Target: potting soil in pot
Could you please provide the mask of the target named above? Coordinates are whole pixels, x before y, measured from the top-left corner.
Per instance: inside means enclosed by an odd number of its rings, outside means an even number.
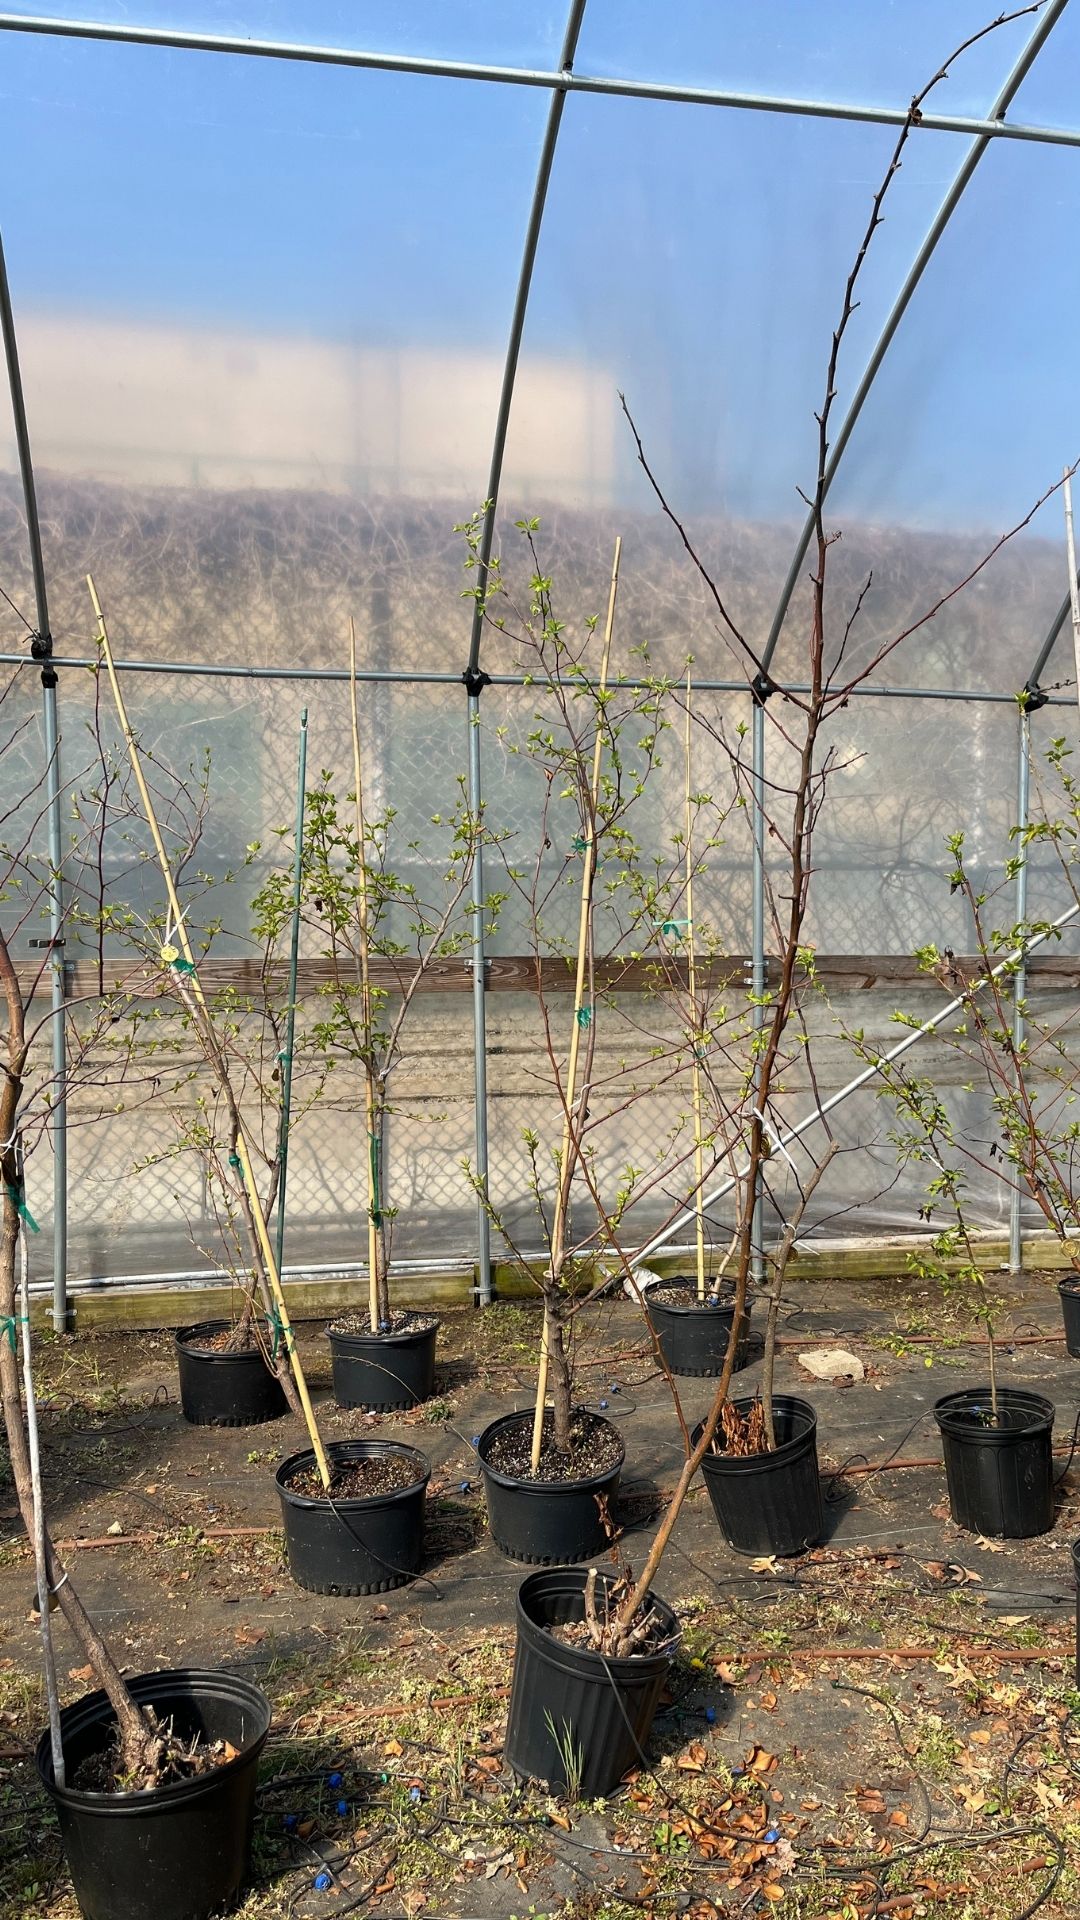
[[[328,1327],[328,1333],[370,1339],[395,1335],[407,1332],[416,1333],[425,1331],[437,1324],[435,1316],[405,1309],[392,1311],[387,1321],[380,1324],[376,1332],[372,1331],[370,1315],[365,1312],[350,1313],[337,1318]]]
[[[190,1338],[184,1339],[181,1335],[181,1344],[195,1352],[248,1354],[258,1345],[254,1329],[249,1325],[243,1339],[237,1339],[237,1329],[224,1326],[212,1332],[194,1329]]]
[[[569,1451],[557,1450],[554,1445],[554,1416],[549,1410],[544,1416],[541,1455],[536,1473],[531,1466],[533,1421],[531,1415],[523,1414],[519,1424],[510,1425],[494,1436],[484,1453],[485,1464],[497,1472],[525,1482],[554,1484],[592,1478],[606,1472],[620,1461],[622,1449],[619,1436],[606,1420],[586,1412],[576,1412],[571,1422]]]
[[[401,1455],[388,1452],[375,1456],[353,1460],[332,1466],[330,1497],[336,1501],[365,1499],[404,1490],[417,1484],[419,1479],[414,1462]],[[302,1498],[317,1500],[326,1499],[327,1495],[316,1466],[312,1465],[302,1468],[288,1479],[289,1490]]]

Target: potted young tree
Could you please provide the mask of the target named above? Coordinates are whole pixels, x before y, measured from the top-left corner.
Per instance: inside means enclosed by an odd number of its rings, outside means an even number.
[[[829,478],[830,422],[835,402],[839,356],[855,306],[858,283],[888,190],[929,93],[964,48],[959,48],[912,101],[843,290],[839,320],[832,337],[818,425],[817,473],[810,497],[813,565],[806,651],[797,686],[775,686],[687,535],[657,486],[658,496],[714,601],[722,628],[744,662],[756,700],[782,699],[792,763],[783,847],[776,981],[764,995],[753,1060],[736,1197],[733,1321],[724,1363],[706,1419],[686,1440],[686,1458],[639,1575],[611,1587],[592,1570],[551,1569],[529,1576],[518,1594],[518,1659],[504,1751],[514,1770],[565,1787],[571,1760],[575,1772],[607,1746],[612,1766],[597,1763],[589,1774],[594,1793],[611,1789],[629,1745],[640,1759],[656,1695],[635,1685],[638,1660],[670,1650],[672,1621],[652,1603],[652,1588],[688,1489],[707,1456],[732,1452],[736,1432],[745,1446],[762,1457],[782,1451],[777,1402],[771,1423],[777,1445],[770,1447],[763,1406],[755,1416],[756,1436],[748,1435],[746,1414],[727,1405],[751,1275],[756,1198],[774,1140],[785,1140],[778,1107],[788,1051],[800,1045],[800,984],[812,976],[813,956],[803,939],[813,864],[810,850],[831,763],[821,730],[849,701],[853,689],[978,573],[991,554],[904,631],[869,647],[858,670],[845,663],[848,644],[867,589],[834,630],[826,600],[826,572],[833,537],[824,523]],[[613,1735],[616,1705],[623,1716],[624,1743],[620,1751]],[[965,47],[1001,23],[997,20],[964,43]],[[652,481],[639,438],[638,453]],[[547,1705],[556,1699],[558,1719]]]
[[[23,1523],[34,1548],[50,1725],[37,1747],[37,1766],[55,1807],[80,1909],[91,1920],[110,1920],[120,1911],[133,1920],[199,1920],[234,1902],[249,1870],[257,1762],[270,1725],[270,1705],[257,1687],[233,1675],[187,1669],[123,1678],[50,1537],[38,1447],[31,1359],[27,1232],[37,1230],[28,1202],[27,1171],[49,1130],[56,1100],[81,1092],[84,1112],[98,1096],[103,1111],[113,1110],[118,1092],[131,1101],[149,1096],[153,1082],[115,1035],[131,1004],[123,983],[65,1011],[69,1046],[62,1085],[41,1058],[52,1018],[37,999],[51,963],[51,952],[23,970],[17,960],[18,944],[63,881],[76,881],[87,850],[81,827],[59,864],[34,858],[37,820],[27,821],[16,807],[0,855],[0,987],[6,1019],[0,1101],[0,1399],[15,1491]],[[57,1606],[98,1684],[98,1690],[60,1711],[52,1644],[51,1609]],[[61,938],[72,929],[66,914]]]
[[[538,808],[535,846],[504,842],[508,908],[523,924],[539,1022],[538,1052],[552,1126],[548,1133],[540,1116],[522,1132],[530,1217],[522,1230],[465,1161],[465,1170],[521,1277],[540,1293],[544,1313],[534,1405],[498,1416],[476,1441],[493,1539],[504,1552],[529,1564],[577,1561],[597,1553],[612,1535],[624,1447],[616,1422],[574,1402],[574,1357],[583,1311],[625,1262],[620,1251],[629,1212],[661,1189],[672,1163],[646,1171],[604,1153],[607,1138],[619,1142],[630,1107],[677,1076],[685,1048],[680,1033],[660,1047],[622,1018],[614,989],[634,959],[657,892],[639,878],[648,857],[637,847],[635,823],[659,771],[670,684],[646,675],[631,680],[610,671],[621,545],[616,542],[603,629],[592,616],[573,632],[559,619],[537,546],[538,521],[519,522],[529,574],[528,601],[520,610],[496,557],[479,586],[485,620],[518,645],[536,708],[519,739],[501,738],[505,753],[516,757]],[[468,567],[478,565],[480,517],[465,525]],[[537,1259],[525,1238],[538,1231],[544,1251]]]
[[[337,1404],[383,1411],[413,1407],[430,1397],[434,1385],[437,1317],[399,1305],[391,1296],[391,1251],[397,1209],[389,1197],[387,1133],[394,1106],[394,1077],[406,1054],[407,1023],[417,994],[435,967],[464,953],[468,943],[465,915],[481,824],[468,807],[463,776],[451,780],[451,807],[432,816],[425,845],[401,846],[398,866],[391,863],[397,813],[393,805],[371,810],[358,715],[355,630],[350,628],[353,794],[341,805],[331,772],[324,771],[306,795],[304,844],[298,864],[301,922],[326,965],[328,977],[317,990],[317,1013],[304,1038],[305,1058],[314,1063],[320,1079],[358,1069],[364,1090],[362,1151],[366,1192],[368,1291],[366,1306],[339,1316],[328,1328]],[[282,913],[291,885],[291,869],[271,876],[261,899]],[[431,901],[403,867],[428,868],[437,862],[437,900]]]
[[[284,1460],[275,1476],[283,1517],[290,1569],[299,1584],[321,1592],[354,1594],[381,1590],[412,1578],[421,1563],[428,1461],[413,1448],[377,1441],[340,1442],[326,1448],[322,1442],[296,1346],[277,1263],[257,1185],[251,1143],[230,1076],[227,1036],[217,1028],[203,985],[154,801],[144,773],[139,745],[130,724],[114,666],[106,626],[91,582],[100,647],[127,747],[142,814],[151,836],[167,899],[167,941],[158,956],[219,1079],[229,1117],[231,1156],[240,1177],[244,1218],[258,1256],[257,1272],[308,1429],[310,1446]]]

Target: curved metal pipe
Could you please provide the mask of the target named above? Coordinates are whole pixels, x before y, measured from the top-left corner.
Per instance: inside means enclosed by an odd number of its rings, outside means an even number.
[[[493,84],[743,111],[759,111],[846,122],[901,127],[907,118],[906,110],[872,104],[808,99],[757,91],[737,91],[612,76],[565,74],[556,71],[393,52],[203,33],[167,28],[0,13],[0,31],[105,43],[191,51]],[[925,112],[918,129],[1073,147],[1080,146],[1080,129],[997,122],[968,115]]]
[[[824,498],[828,495],[838,467],[879,370],[911,300],[947,226],[990,143],[990,131],[982,131],[974,140],[928,231],[889,314],[833,444],[825,470]],[[1008,76],[991,109],[990,121],[1001,120],[1067,4],[1067,0],[1052,0]],[[761,663],[763,670],[768,672],[813,533],[814,519],[812,510],[807,518],[780,595]],[[920,125],[928,125],[928,116],[921,117]]]

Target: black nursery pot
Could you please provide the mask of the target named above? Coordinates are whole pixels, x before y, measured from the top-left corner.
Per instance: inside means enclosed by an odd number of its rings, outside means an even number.
[[[279,1379],[271,1372],[259,1346],[235,1353],[200,1349],[198,1340],[226,1330],[228,1321],[212,1321],[177,1331],[175,1338],[182,1410],[185,1420],[196,1425],[246,1426],[268,1422],[287,1413],[287,1402]]]
[[[299,1470],[315,1467],[315,1453],[310,1449],[292,1455],[279,1466],[275,1478],[282,1508],[289,1570],[296,1583],[307,1591],[336,1595],[361,1595],[387,1591],[407,1583],[420,1569],[423,1553],[426,1490],[431,1470],[427,1457],[413,1447],[385,1441],[362,1440],[331,1443],[326,1449],[331,1469],[359,1460],[392,1455],[405,1458],[415,1469],[415,1481],[402,1489],[363,1498],[317,1499],[294,1492],[288,1483]]]
[[[825,1523],[816,1445],[816,1413],[808,1403],[794,1396],[776,1395],[772,1404],[777,1449],[748,1456],[706,1453],[701,1468],[718,1524],[728,1544],[737,1552],[754,1555],[797,1555],[819,1541]],[[752,1397],[733,1401],[734,1410],[744,1416],[755,1403]],[[691,1434],[692,1445],[698,1442],[705,1424],[701,1421]]]
[[[520,1585],[516,1604],[517,1644],[504,1753],[506,1762],[519,1777],[542,1782],[554,1790],[594,1799],[612,1793],[627,1770],[640,1765],[679,1632],[677,1618],[663,1601],[652,1596],[651,1603],[671,1637],[659,1651],[626,1658],[611,1658],[555,1640],[546,1627],[583,1619],[586,1570],[555,1568],[533,1573]],[[614,1585],[612,1574],[598,1574],[597,1597]],[[567,1778],[567,1759],[578,1778]]]
[[[331,1351],[335,1400],[340,1407],[388,1411],[412,1408],[431,1397],[434,1381],[437,1320],[425,1326],[382,1335],[339,1333],[327,1328]]]
[[[178,1736],[228,1740],[238,1756],[203,1776],[142,1792],[109,1794],[56,1786],[48,1730],[42,1735],[35,1754],[39,1775],[54,1803],[79,1908],[87,1920],[200,1920],[234,1906],[250,1868],[257,1763],[269,1730],[272,1709],[264,1694],[249,1682],[223,1672],[176,1670],[139,1676],[128,1683],[134,1699],[172,1722]],[[102,1750],[116,1722],[105,1692],[96,1691],[61,1712],[61,1737],[68,1782],[84,1759]]]
[[[682,1377],[714,1377],[721,1373],[725,1362],[734,1316],[733,1299],[725,1298],[703,1304],[698,1301],[696,1279],[680,1275],[676,1279],[655,1281],[645,1292],[646,1311],[671,1372]],[[736,1354],[736,1371],[747,1365],[750,1309],[748,1304],[744,1310],[742,1330]],[[652,1299],[654,1289],[677,1289],[683,1297],[678,1306]]]
[[[1066,1350],[1073,1357],[1080,1358],[1080,1285],[1074,1280],[1068,1279],[1061,1282],[1058,1287],[1066,1338]]]
[[[958,1527],[992,1538],[1028,1538],[1051,1529],[1055,1515],[1052,1454],[1053,1403],[1038,1394],[1015,1388],[998,1388],[998,1425],[990,1425],[991,1399],[989,1386],[949,1393],[936,1403],[933,1413],[941,1433],[951,1514]]]
[[[618,1459],[600,1474],[572,1481],[535,1482],[518,1479],[489,1465],[486,1457],[497,1436],[511,1427],[532,1428],[532,1411],[504,1414],[484,1430],[476,1446],[485,1488],[490,1533],[497,1547],[510,1558],[529,1564],[548,1566],[590,1559],[605,1551],[610,1540],[601,1515],[605,1509],[613,1512],[626,1452],[618,1432]]]

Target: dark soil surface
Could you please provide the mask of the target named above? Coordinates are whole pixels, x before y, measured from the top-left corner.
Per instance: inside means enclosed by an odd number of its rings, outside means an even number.
[[[200,1334],[180,1343],[193,1352],[221,1353],[225,1352],[246,1353],[251,1351],[258,1345],[253,1328],[249,1325],[245,1330],[242,1338],[238,1336],[238,1328],[224,1327],[214,1333]]]
[[[422,1333],[438,1323],[435,1316],[409,1310],[398,1310],[391,1313],[389,1323],[381,1327],[378,1334],[372,1334],[369,1314],[363,1313],[354,1313],[340,1317],[329,1325],[328,1331],[332,1333],[367,1338],[384,1338],[405,1333]]]
[[[492,1468],[513,1478],[532,1483],[560,1483],[595,1477],[614,1467],[620,1456],[621,1441],[614,1427],[602,1418],[579,1410],[573,1417],[571,1428],[571,1446],[568,1452],[556,1449],[553,1442],[554,1419],[550,1412],[545,1415],[543,1444],[538,1471],[534,1475],[531,1465],[533,1415],[522,1413],[520,1425],[504,1428],[484,1450],[485,1463]]]
[[[191,1744],[185,1743],[173,1733],[171,1723],[158,1723],[165,1742],[162,1757],[153,1777],[131,1778],[125,1774],[121,1752],[119,1728],[114,1726],[108,1742],[98,1751],[87,1756],[76,1769],[71,1783],[78,1791],[111,1794],[126,1794],[158,1788],[207,1774],[236,1756],[236,1750],[223,1740],[208,1743],[197,1737]]]
[[[688,1276],[680,1276],[649,1287],[646,1297],[649,1303],[684,1310],[696,1308],[703,1305],[697,1299],[695,1278]],[[718,1296],[707,1294],[702,1309],[706,1311],[714,1311],[718,1308],[731,1308],[734,1290],[725,1285],[720,1288]]]
[[[683,1631],[638,1779],[603,1808],[569,1803],[553,1821],[550,1795],[510,1782],[501,1759],[513,1665],[515,1596],[524,1574],[491,1541],[472,1436],[530,1399],[542,1325],[540,1306],[440,1307],[439,1398],[422,1408],[382,1416],[333,1406],[325,1313],[296,1327],[313,1398],[328,1440],[378,1436],[413,1443],[432,1459],[424,1581],[355,1600],[298,1590],[286,1566],[274,1467],[309,1443],[296,1414],[259,1428],[191,1428],[177,1404],[173,1331],[37,1336],[43,1472],[58,1544],[78,1589],[126,1672],[189,1665],[238,1671],[266,1688],[275,1712],[257,1800],[255,1868],[236,1920],[328,1920],[354,1903],[367,1920],[505,1920],[532,1912],[572,1920],[643,1920],[775,1912],[786,1920],[923,1911],[934,1920],[1014,1920],[1038,1900],[1038,1920],[1075,1920],[1080,1911],[1080,1741],[1075,1734],[1075,1585],[1069,1544],[1080,1535],[1080,1464],[1074,1459],[1060,1486],[1055,1527],[1032,1540],[984,1541],[951,1521],[933,1404],[946,1391],[987,1383],[986,1335],[972,1317],[913,1276],[836,1281],[825,1262],[791,1285],[782,1320],[775,1387],[814,1404],[826,1498],[824,1540],[795,1563],[747,1562],[723,1543],[703,1483],[693,1484],[656,1583]],[[33,1748],[46,1722],[32,1556],[9,1481],[0,1483],[0,1920],[79,1920],[52,1807],[38,1781]],[[590,1410],[614,1390],[625,1447],[619,1552],[638,1572],[683,1462],[682,1437],[639,1310],[630,1300],[605,1300],[581,1317],[575,1392]],[[1055,1471],[1065,1469],[1080,1396],[1080,1362],[1066,1354],[1056,1272],[999,1277],[998,1380],[1056,1401]],[[799,1356],[841,1342],[862,1358],[866,1378],[850,1388],[808,1379]],[[53,1617],[62,1702],[80,1698],[96,1683],[58,1608]],[[677,1383],[690,1428],[706,1414],[715,1381]],[[335,1878],[322,1894],[312,1884],[326,1858]],[[1056,1882],[1054,1834],[1067,1855]]]
[[[331,1492],[335,1501],[364,1499],[404,1490],[417,1484],[418,1475],[414,1462],[402,1454],[379,1455],[337,1466],[333,1469]],[[291,1476],[288,1482],[289,1490],[306,1498],[323,1500],[326,1496],[317,1468],[311,1465]]]

